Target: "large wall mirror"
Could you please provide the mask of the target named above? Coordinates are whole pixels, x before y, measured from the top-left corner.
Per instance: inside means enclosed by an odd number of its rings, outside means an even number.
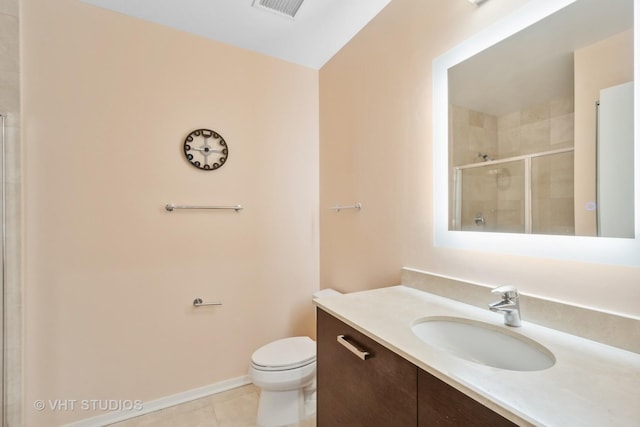
[[[634,130],[637,114],[634,79],[639,74],[635,62],[638,46],[634,24],[637,20],[639,0],[532,0],[519,10],[438,58],[434,62],[434,229],[436,245],[508,253],[573,259],[617,264],[640,265],[640,238],[638,165],[639,151]]]

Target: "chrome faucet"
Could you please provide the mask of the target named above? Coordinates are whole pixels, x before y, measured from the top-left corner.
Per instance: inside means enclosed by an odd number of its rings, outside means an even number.
[[[517,327],[521,327],[521,318],[519,302],[519,292],[515,286],[508,285],[495,288],[490,292],[502,294],[502,300],[489,304],[489,310],[496,312],[502,312],[504,315],[504,324],[508,326]]]

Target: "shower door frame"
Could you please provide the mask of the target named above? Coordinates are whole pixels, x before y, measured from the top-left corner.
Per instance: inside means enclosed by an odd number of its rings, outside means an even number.
[[[453,207],[454,211],[453,224],[453,230],[460,231],[462,228],[462,176],[463,170],[520,161],[524,161],[524,227],[525,229],[523,234],[532,234],[532,184],[531,177],[532,159],[575,151],[573,146],[568,148],[558,149],[494,160],[458,166],[453,166],[454,191],[453,198],[454,196]]]
[[[2,205],[1,210],[1,231],[2,235],[0,237],[2,254],[1,263],[1,278],[2,282],[1,286],[0,321],[0,378],[2,382],[0,390],[0,400],[1,404],[0,413],[0,426],[7,426],[6,399],[7,392],[6,379],[6,359],[5,361],[6,335],[5,331],[6,323],[6,291],[6,224],[6,126],[7,114],[0,111],[1,165],[2,170],[1,173],[2,180],[1,189],[2,193],[1,200]]]

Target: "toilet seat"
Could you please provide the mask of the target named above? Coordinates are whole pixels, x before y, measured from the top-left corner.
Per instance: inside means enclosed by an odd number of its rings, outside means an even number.
[[[299,368],[310,364],[316,362],[316,343],[310,338],[305,336],[303,337],[293,337],[281,339],[264,345],[254,352],[251,358],[251,364],[254,369],[265,371],[281,371]]]

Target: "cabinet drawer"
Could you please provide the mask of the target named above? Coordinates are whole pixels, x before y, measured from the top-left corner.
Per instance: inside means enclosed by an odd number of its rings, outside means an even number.
[[[318,427],[350,426],[354,427],[363,426],[407,427],[416,425],[417,413],[417,367],[321,309],[317,309],[317,423]],[[338,336],[343,336],[347,344],[338,341]]]

